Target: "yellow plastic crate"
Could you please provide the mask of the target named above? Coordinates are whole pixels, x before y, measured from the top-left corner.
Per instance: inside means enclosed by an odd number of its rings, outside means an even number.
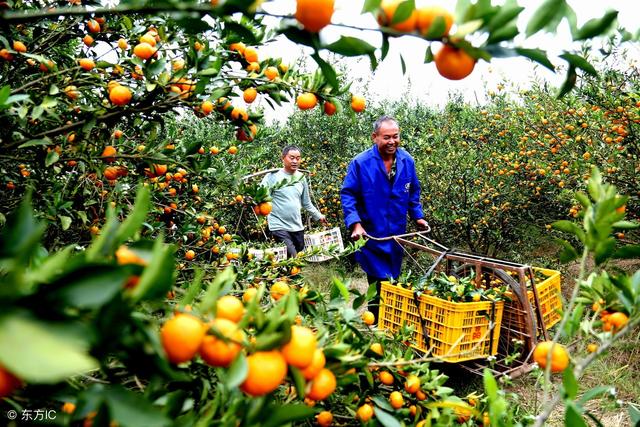
[[[560,272],[555,270],[539,268],[534,268],[534,272],[538,272],[548,277],[545,280],[536,284],[540,306],[545,328],[549,329],[560,321],[562,316],[561,277]],[[513,329],[524,330],[524,321],[521,317],[517,315],[520,304],[510,301],[506,303],[504,324]],[[527,294],[529,302],[532,308],[535,307],[535,298],[532,290],[528,290]],[[509,291],[504,294],[513,299],[513,294]]]
[[[414,292],[383,281],[381,288],[381,301],[378,324],[379,328],[396,332],[405,324],[414,328],[412,347],[426,352],[431,350],[430,354],[450,363],[487,357],[497,354],[501,322],[505,301],[494,302],[452,302],[428,295],[421,295],[419,299],[419,313],[414,300]],[[420,316],[424,319],[425,329],[429,337],[424,337]],[[494,323],[492,328],[491,322],[492,317]]]

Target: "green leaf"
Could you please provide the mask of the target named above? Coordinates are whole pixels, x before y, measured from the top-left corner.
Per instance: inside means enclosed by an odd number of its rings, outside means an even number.
[[[495,400],[498,396],[498,386],[496,381],[489,369],[484,369],[483,376],[484,389],[490,401]]]
[[[627,259],[640,258],[640,245],[626,245],[619,248],[613,253],[612,258],[619,259]]]
[[[365,0],[363,7],[360,14],[364,14],[368,12],[373,12],[379,9],[382,0]]]
[[[324,76],[329,84],[335,89],[339,89],[339,85],[336,73],[332,66],[321,58],[317,52],[311,55],[316,62],[319,66]]]
[[[618,221],[614,223],[613,222],[612,227],[616,229],[631,230],[636,229],[640,227],[640,223],[629,221]]]
[[[46,296],[47,299],[59,303],[61,307],[74,307],[82,309],[90,309],[97,308],[109,302],[122,290],[125,283],[130,274],[125,268],[115,268],[112,266],[104,266],[86,265],[81,268],[61,278],[55,283],[51,285],[51,291]]]
[[[324,47],[331,51],[339,54],[343,56],[354,56],[367,55],[375,51],[375,47],[363,40],[354,37],[346,36],[342,36],[339,40]]]
[[[616,244],[616,238],[610,237],[606,239],[598,242],[596,245],[594,253],[594,259],[597,266],[603,263],[612,256],[615,250]]]
[[[481,19],[474,19],[476,20],[469,21],[457,26],[457,29],[455,34],[451,36],[452,39],[456,39],[463,38],[469,34],[473,33],[483,27],[484,21]]]
[[[112,420],[117,421],[120,426],[127,427],[143,426],[154,427],[159,427],[168,426],[172,424],[170,420],[161,412],[162,408],[153,406],[146,397],[142,394],[127,390],[120,386],[110,386],[104,393],[105,399],[109,408],[109,414]]]
[[[130,238],[140,229],[146,217],[150,204],[150,190],[146,187],[139,184],[133,209],[133,210],[118,229],[116,236],[116,245],[118,245]]]
[[[505,5],[499,9],[498,13],[492,17],[489,21],[487,25],[487,29],[489,32],[493,32],[501,28],[506,26],[518,16],[524,9],[524,7],[513,5],[509,6]]]
[[[297,395],[300,399],[304,399],[305,395],[305,391],[306,381],[300,370],[293,366],[289,367],[291,377],[293,378],[293,382],[295,386]]]
[[[507,26],[500,28],[491,33],[490,34],[487,43],[492,44],[498,43],[502,41],[512,40],[520,33],[515,23]]]
[[[404,75],[406,74],[406,64],[402,55],[400,53],[401,68],[403,76]]]
[[[248,365],[246,356],[244,353],[240,353],[232,363],[226,372],[225,381],[226,386],[230,389],[237,387],[243,383],[246,378],[248,374]]]
[[[0,316],[0,363],[23,380],[29,383],[56,383],[78,374],[82,374],[98,368],[99,363],[88,354],[88,344],[80,340],[77,336],[73,337],[53,327],[51,322],[41,322],[25,315],[13,313]]]
[[[569,400],[570,401],[565,401],[566,410],[565,413],[565,425],[573,427],[588,427],[581,414],[581,410],[576,405],[574,402]]]
[[[345,303],[348,303],[350,298],[348,290],[342,281],[334,277],[332,281],[333,285],[333,289],[338,291],[338,292],[342,297],[344,299]],[[331,293],[334,294],[334,292]]]
[[[560,220],[552,223],[552,227],[557,230],[574,235],[584,242],[584,236],[585,238],[584,232],[578,225],[573,222],[566,220]]]
[[[45,261],[33,270],[27,271],[27,280],[33,283],[47,283],[49,282],[63,271],[66,264],[75,245],[70,245],[58,252],[46,258]]]
[[[581,205],[585,208],[591,207],[591,203],[587,195],[581,192],[578,192],[574,194],[575,197]]]
[[[589,39],[601,35],[609,29],[616,19],[619,11],[611,10],[606,13],[605,15],[600,18],[595,18],[588,21],[575,33],[574,38],[575,41]]]
[[[0,105],[4,105],[5,103],[8,99],[10,95],[11,91],[11,87],[9,85],[5,85],[0,88]]]
[[[556,19],[557,16],[563,12],[563,8],[565,4],[565,0],[545,0],[538,8],[528,23],[526,30],[526,36],[529,37],[546,27],[548,23]]]
[[[584,57],[566,52],[559,56],[559,57],[566,60],[573,67],[581,69],[589,74],[593,76],[597,76],[597,71]]]
[[[164,71],[166,64],[166,59],[160,59],[147,64],[144,68],[144,73],[145,77],[149,78],[154,77]]]
[[[446,30],[446,24],[445,20],[443,16],[436,16],[436,17],[429,27],[427,32],[424,36],[425,38],[430,40],[433,39],[441,39],[444,34]]]
[[[212,311],[221,292],[226,288],[230,288],[235,281],[236,277],[232,267],[229,267],[217,274],[212,283],[208,287],[199,305],[199,310],[204,313]]]
[[[579,386],[572,369],[565,369],[563,373],[563,384],[565,393],[567,398],[573,400],[576,396],[579,389]]]
[[[515,50],[518,54],[527,58],[553,71],[556,69],[551,62],[547,57],[547,53],[543,50],[539,49],[526,49],[519,47],[515,48]]]
[[[150,263],[144,270],[137,285],[130,293],[131,299],[135,302],[145,298],[149,299],[163,297],[171,287],[174,281],[174,264],[173,249],[169,246],[164,244],[162,237],[155,240],[152,252],[152,257]]]
[[[40,139],[34,139],[20,145],[18,148],[24,148],[32,146],[42,146],[51,145],[52,143],[51,139],[47,137]]]
[[[385,33],[383,33],[382,37],[383,37],[381,49],[381,61],[385,59],[389,51],[390,46],[389,39],[389,35]]]
[[[291,425],[292,422],[311,418],[316,413],[316,409],[303,404],[293,404],[279,405],[273,404],[269,406],[269,415],[267,420],[261,425],[264,427],[275,427],[287,425]]]
[[[558,256],[561,263],[567,263],[577,259],[579,255],[575,248],[567,241],[562,239],[556,239],[557,243],[562,246],[562,250]]]
[[[640,423],[640,409],[637,407],[631,404],[629,404],[628,410],[630,419],[632,423],[632,425],[637,427]]]
[[[567,76],[562,86],[559,91],[557,98],[561,98],[572,90],[575,86],[577,79],[577,74],[574,66],[569,66],[567,73]]]
[[[415,0],[403,0],[398,6],[395,10],[395,12],[391,20],[390,25],[392,25],[406,21],[411,15],[415,9]]]
[[[429,45],[426,49],[425,54],[424,63],[428,63],[433,62],[434,58],[433,51],[432,53],[431,45]]]
[[[587,391],[579,398],[577,402],[581,404],[585,404],[590,400],[602,395],[610,393],[612,388],[611,386],[606,386],[598,386],[591,389]]]
[[[25,198],[21,203],[18,209],[8,217],[7,222],[0,235],[0,258],[10,258],[14,256],[18,256],[22,259],[27,259],[38,243],[45,230],[45,225],[41,223],[37,222],[32,210],[29,198]]]
[[[401,427],[400,422],[391,414],[383,410],[375,405],[374,410],[377,421],[385,427]]]
[[[72,220],[70,217],[61,215],[58,215],[59,220],[60,219],[62,230],[68,230],[72,222]]]

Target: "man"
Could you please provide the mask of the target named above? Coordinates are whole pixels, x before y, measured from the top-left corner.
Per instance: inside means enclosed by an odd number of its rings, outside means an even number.
[[[352,239],[357,240],[366,234],[372,237],[386,237],[406,233],[407,213],[420,229],[428,228],[420,202],[420,185],[416,173],[414,160],[405,150],[398,147],[400,142],[400,133],[397,121],[389,116],[382,116],[374,123],[372,137],[374,143],[372,147],[356,156],[350,163],[341,191],[341,198],[346,227],[350,230]],[[367,275],[369,284],[376,283],[377,293],[370,305],[370,309],[374,314],[377,322],[380,298],[380,282],[384,280],[397,279],[400,274],[403,255],[403,248],[393,240],[377,241],[370,239],[362,249],[356,253],[356,259]]]
[[[325,218],[311,202],[308,184],[304,175],[298,170],[301,159],[301,151],[298,147],[291,145],[284,148],[282,152],[283,169],[265,176],[260,184],[269,188],[272,199],[272,210],[267,219],[270,232],[275,239],[286,244],[288,257],[295,257],[304,247],[304,228],[301,215],[301,207],[308,211],[314,220],[318,220],[324,225],[328,224]]]

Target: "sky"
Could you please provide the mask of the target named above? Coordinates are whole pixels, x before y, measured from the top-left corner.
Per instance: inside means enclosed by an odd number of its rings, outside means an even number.
[[[452,92],[461,93],[467,101],[482,103],[488,91],[496,91],[499,84],[505,84],[524,89],[535,78],[548,80],[553,86],[559,87],[565,78],[562,73],[554,73],[523,58],[494,59],[489,63],[480,60],[471,75],[461,81],[449,81],[438,74],[433,63],[424,64],[424,56],[428,43],[415,37],[399,37],[391,40],[389,54],[372,75],[369,60],[365,58],[345,58],[349,71],[349,78],[354,79],[353,92],[360,92],[368,98],[380,101],[386,99],[395,100],[408,96],[434,106],[443,106]],[[610,0],[605,3],[594,0],[568,0],[577,14],[578,26],[591,19],[601,17],[609,8],[620,11],[618,22],[634,34],[640,27],[633,0]],[[520,35],[516,40],[520,46],[547,50],[551,61],[558,66],[565,62],[555,57],[563,51],[580,45],[572,44],[568,26],[564,21],[555,35],[541,32],[526,40]],[[371,14],[360,15],[364,0],[336,0],[336,10],[332,20],[332,24],[343,24],[365,28],[377,28],[377,22]],[[260,56],[282,57],[285,63],[294,63],[298,57],[307,56],[311,49],[298,46],[281,36],[277,41],[260,48]],[[354,30],[331,24],[320,32],[321,39],[329,43],[344,35],[362,38],[378,48],[381,44],[381,36],[377,32]],[[263,10],[273,14],[293,14],[295,10],[295,0],[279,0],[262,3]],[[525,8],[517,20],[522,33],[529,19],[542,1],[521,0],[517,3]],[[268,121],[283,121],[291,111],[285,108],[274,111],[266,105],[265,114]],[[428,5],[438,4],[453,12],[456,1],[429,0]],[[640,58],[640,49],[637,43],[631,49],[633,57]],[[280,23],[276,18],[269,18],[264,21],[269,25],[276,26]],[[403,76],[400,59],[402,54],[408,71]],[[312,69],[316,65],[310,57],[307,62]],[[417,0],[416,4],[420,6],[422,2]]]

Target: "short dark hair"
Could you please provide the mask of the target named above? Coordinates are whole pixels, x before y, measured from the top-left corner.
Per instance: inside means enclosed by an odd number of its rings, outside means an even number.
[[[397,120],[393,117],[389,115],[383,115],[376,120],[373,125],[373,132],[376,133],[378,132],[383,122],[391,121],[398,125],[398,124]]]
[[[299,151],[301,154],[301,150],[298,146],[294,145],[287,145],[289,146],[285,146],[282,151],[282,157],[284,157],[291,151]]]

